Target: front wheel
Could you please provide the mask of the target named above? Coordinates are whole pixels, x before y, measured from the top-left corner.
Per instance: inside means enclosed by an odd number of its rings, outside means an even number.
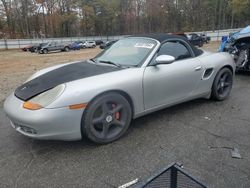
[[[214,82],[212,88],[212,98],[216,100],[220,101],[224,100],[230,95],[233,83],[233,74],[231,70],[227,68],[222,68],[217,74],[214,80]]]
[[[48,54],[48,50],[46,49],[44,49],[42,50],[44,54]]]
[[[201,47],[203,47],[203,42],[201,41],[198,46]]]
[[[69,47],[65,47],[65,51],[68,52],[69,52],[70,48],[69,50]]]
[[[112,92],[110,93],[104,94],[98,97],[92,102],[89,105],[83,115],[82,122],[82,132],[87,138],[96,143],[104,144],[112,142],[118,139],[125,133],[129,126],[132,118],[132,113],[130,104],[125,97],[117,93]]]

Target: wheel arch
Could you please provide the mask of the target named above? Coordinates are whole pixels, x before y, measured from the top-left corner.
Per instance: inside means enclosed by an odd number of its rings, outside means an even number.
[[[134,117],[134,111],[135,111],[134,107],[134,103],[130,95],[126,92],[122,90],[116,89],[112,90],[108,90],[100,93],[91,99],[91,101],[87,104],[90,104],[97,98],[102,95],[110,93],[117,93],[121,95],[126,98],[126,99],[129,103],[131,108],[132,116],[133,119]]]
[[[234,70],[232,66],[230,65],[226,65],[222,67],[217,73],[224,68],[228,68],[232,73],[234,76]]]

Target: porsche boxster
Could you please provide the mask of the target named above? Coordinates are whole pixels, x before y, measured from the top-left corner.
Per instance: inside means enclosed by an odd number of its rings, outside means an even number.
[[[210,53],[194,47],[183,37],[172,35],[163,35],[153,34],[132,36],[121,39],[92,59],[85,61],[74,62],[56,66],[39,71],[32,76],[23,84],[16,89],[5,101],[4,108],[13,128],[22,134],[32,138],[56,140],[78,140],[85,137],[96,143],[109,143],[121,137],[125,133],[133,119],[158,110],[183,102],[199,98],[204,98],[222,101],[229,96],[232,88],[235,69],[235,64],[231,56],[226,53]]]

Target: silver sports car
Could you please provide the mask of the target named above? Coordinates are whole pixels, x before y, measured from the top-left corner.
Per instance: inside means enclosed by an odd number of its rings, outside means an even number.
[[[5,112],[9,118],[14,129],[26,136],[38,139],[77,140],[86,137],[95,143],[109,143],[121,137],[129,127],[131,120],[140,116],[180,103],[198,98],[211,98],[221,101],[228,97],[232,88],[235,66],[232,57],[226,53],[211,53],[203,51],[194,47],[183,37],[171,35],[139,35],[125,38],[120,40],[102,52],[94,58],[83,62],[75,62],[52,67],[37,72],[7,98],[4,105]]]

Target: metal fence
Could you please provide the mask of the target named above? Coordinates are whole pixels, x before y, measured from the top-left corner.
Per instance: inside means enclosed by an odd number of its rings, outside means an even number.
[[[73,37],[55,38],[51,38],[33,39],[1,39],[0,42],[0,49],[16,49],[21,48],[27,45],[34,44],[49,42],[56,41],[66,43],[71,43],[75,41],[90,41],[103,40],[101,41],[116,40],[125,37],[124,35],[122,36],[97,36],[79,37]]]
[[[53,38],[33,39],[0,39],[0,49],[16,49],[21,48],[27,45],[41,43],[55,41],[63,42],[67,43],[71,43],[75,41],[83,41],[100,40],[104,41],[111,40],[120,39],[127,36],[123,35],[119,35],[121,36],[98,36],[78,37],[58,38]],[[219,30],[213,31],[209,31],[191,32],[194,33],[207,33],[207,35],[211,37],[211,41],[220,41],[222,36],[229,35],[229,33],[238,31],[241,29],[239,28],[237,29]]]

